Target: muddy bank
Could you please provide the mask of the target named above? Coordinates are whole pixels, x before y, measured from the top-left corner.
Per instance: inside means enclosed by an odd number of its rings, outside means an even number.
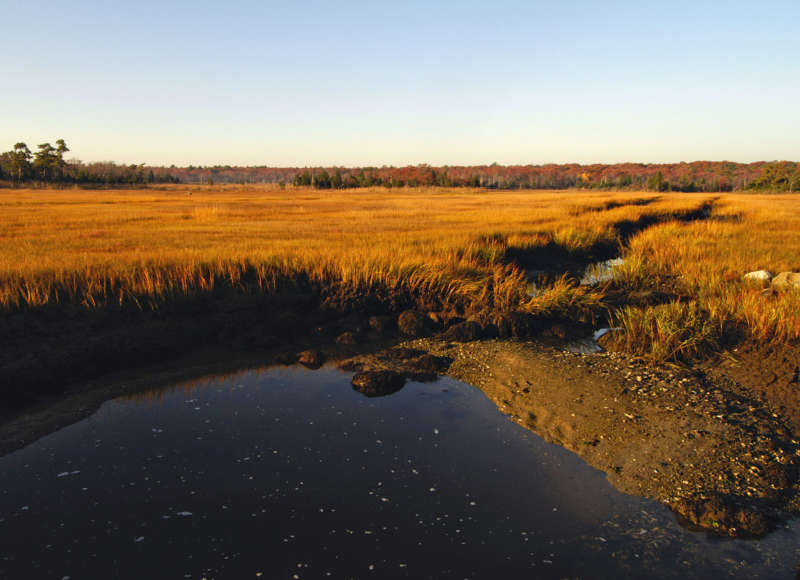
[[[615,353],[577,354],[539,343],[511,341],[455,343],[434,339],[420,339],[383,353],[357,357],[342,363],[348,368],[369,369],[394,368],[410,374],[418,371],[419,361],[430,355],[451,362],[446,374],[479,387],[508,417],[546,439],[572,450],[594,467],[605,471],[614,486],[627,493],[653,498],[673,508],[687,523],[728,536],[758,536],[768,533],[779,520],[798,510],[798,468],[800,448],[787,421],[746,389],[729,380],[727,385],[686,369],[654,369]]]
[[[80,385],[112,373],[163,364],[203,350],[221,350],[236,353],[260,353],[283,350],[292,355],[308,345],[328,345],[366,349],[384,340],[422,336],[445,332],[456,341],[500,337],[528,338],[552,330],[560,334],[582,331],[582,327],[570,322],[518,313],[484,315],[470,319],[468,304],[456,302],[445,303],[434,297],[417,296],[395,289],[366,294],[347,288],[321,288],[303,284],[268,294],[230,288],[167,303],[151,310],[125,308],[93,310],[67,305],[0,315],[0,401],[5,411],[25,408],[84,387]]]
[[[800,431],[800,345],[758,345],[745,343],[737,346],[711,361],[700,366],[713,380],[733,382],[745,388],[774,409],[778,413],[786,418],[795,432]]]
[[[589,464],[606,472],[613,485],[622,491],[655,499],[673,508],[687,523],[725,535],[765,535],[785,514],[798,511],[798,405],[792,395],[796,374],[791,353],[779,361],[743,350],[741,359],[694,368],[653,368],[616,353],[577,354],[564,351],[567,342],[590,333],[589,326],[517,313],[468,317],[457,309],[433,310],[433,306],[411,308],[374,300],[354,313],[350,304],[333,302],[312,292],[291,295],[208,302],[204,308],[170,316],[93,321],[38,318],[7,320],[2,362],[4,410],[0,419],[0,453],[9,452],[92,413],[104,400],[178,379],[262,365],[302,363],[314,369],[328,360],[354,371],[391,371],[406,379],[426,381],[444,373],[480,388],[500,409],[519,424],[583,457]],[[402,388],[399,377],[362,374],[358,388],[377,396]],[[761,374],[741,364],[746,355],[763,359]],[[762,382],[758,379],[770,369],[779,371],[780,381]]]
[[[296,286],[274,294],[252,293],[231,289],[176,301],[153,310],[124,308],[90,310],[67,305],[0,316],[0,399],[5,409],[22,409],[47,399],[74,391],[77,385],[114,373],[166,363],[202,350],[222,350],[237,353],[259,353],[317,342],[332,342],[349,331],[349,342],[355,344],[365,340],[374,341],[381,331],[369,327],[369,316],[404,309],[411,299],[399,293],[394,296],[349,296],[308,286]]]
[[[399,293],[378,297],[306,290],[266,296],[240,295],[209,297],[161,312],[87,312],[58,309],[10,315],[0,320],[0,453],[10,452],[41,436],[91,414],[104,400],[154,384],[165,384],[176,379],[263,365],[299,363],[316,369],[327,360],[371,352],[403,339],[446,332],[463,340],[502,336],[528,337],[542,329],[547,322],[522,313],[495,317],[497,324],[467,321],[457,307],[441,310],[441,304],[424,303],[416,310],[407,307],[421,303]]]

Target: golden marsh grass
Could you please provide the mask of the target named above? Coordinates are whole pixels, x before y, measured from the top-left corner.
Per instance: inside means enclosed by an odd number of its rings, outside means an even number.
[[[496,191],[427,188],[327,191],[249,187],[190,188],[158,190],[0,190],[0,309],[9,312],[68,304],[93,309],[129,304],[154,310],[167,301],[212,291],[221,285],[249,291],[270,292],[303,279],[320,286],[359,292],[402,290],[418,297],[436,295],[445,303],[458,303],[468,310],[513,310],[585,318],[604,311],[606,289],[581,287],[565,279],[557,279],[535,297],[528,296],[524,273],[506,260],[510,250],[529,251],[553,246],[574,254],[620,243],[619,223],[653,223],[629,239],[620,283],[634,287],[670,277],[692,297],[691,316],[720,329],[732,324],[745,329],[759,340],[796,340],[800,335],[800,300],[796,291],[768,297],[741,282],[742,273],[761,268],[778,271],[800,267],[800,195],[687,194]],[[658,340],[659,329],[687,314],[678,306],[656,310],[646,307],[616,311],[616,319],[628,329],[629,349],[647,354]],[[670,217],[696,211],[713,203],[710,217],[694,221],[670,221]],[[681,348],[659,348],[657,358],[671,358]]]

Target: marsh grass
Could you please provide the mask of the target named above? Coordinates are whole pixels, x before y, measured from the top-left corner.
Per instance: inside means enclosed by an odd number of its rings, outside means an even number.
[[[645,356],[657,362],[676,361],[688,361],[699,358],[715,350],[718,346],[724,330],[720,320],[709,317],[696,301],[686,303],[675,301],[645,308],[625,306],[616,311],[612,322],[625,330],[620,333],[612,333],[611,338],[624,350],[633,354]]]
[[[157,308],[159,303],[224,286],[265,293],[302,278],[313,284],[367,292],[380,287],[389,291],[404,290],[414,295],[435,294],[469,308],[514,309],[525,299],[525,277],[505,260],[514,236],[532,246],[563,245],[573,252],[595,243],[599,236],[613,237],[611,226],[617,217],[596,212],[579,227],[567,226],[562,204],[567,194],[495,193],[458,190],[414,190],[397,193],[379,189],[334,193],[251,189],[197,190],[189,198],[183,190],[94,192],[9,190],[0,193],[3,244],[0,250],[0,305],[6,312],[70,303],[91,309],[133,303],[142,308]],[[597,195],[569,196],[570,203],[602,204]],[[562,303],[566,283],[558,283],[553,290]],[[586,292],[573,289],[578,298]]]
[[[517,255],[587,260],[601,252],[623,252],[627,262],[618,271],[616,284],[628,289],[644,288],[671,279],[692,302],[615,311],[613,318],[626,328],[626,349],[658,359],[687,358],[715,348],[716,336],[731,325],[741,326],[757,340],[793,341],[800,337],[800,300],[796,292],[767,297],[740,282],[742,274],[753,269],[788,270],[800,267],[799,196],[552,192],[493,192],[459,189],[350,190],[345,192],[259,188],[193,188],[191,197],[185,187],[155,191],[0,190],[0,312],[125,309],[151,311],[206,295],[269,294],[308,286],[344,296],[366,294],[407,296],[410,302],[433,303],[467,312],[514,311],[583,320],[607,316],[606,287],[581,287],[570,276],[555,277],[534,297],[528,296],[525,272],[510,259]],[[710,207],[711,213],[693,222],[685,218]]]
[[[620,268],[620,283],[629,288],[657,285],[665,280],[675,281],[683,295],[691,297],[701,310],[701,317],[710,323],[710,328],[694,326],[696,332],[705,336],[715,328],[718,334],[724,334],[721,329],[737,328],[757,342],[793,342],[800,339],[800,293],[793,291],[771,293],[743,281],[742,276],[749,271],[765,269],[775,272],[800,270],[800,195],[726,195],[717,200],[708,219],[686,223],[669,222],[656,225],[632,237],[625,251],[626,263]],[[617,318],[627,330],[627,341],[653,345],[658,335],[665,334],[678,323],[689,323],[682,311],[676,308],[649,319],[649,324],[634,323],[635,318],[644,318],[646,313],[618,312]]]

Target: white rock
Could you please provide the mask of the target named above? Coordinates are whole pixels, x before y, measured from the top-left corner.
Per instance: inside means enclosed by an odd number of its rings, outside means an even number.
[[[744,280],[748,282],[764,283],[768,283],[772,278],[772,273],[768,271],[764,270],[756,270],[758,271],[747,272],[743,277]]]

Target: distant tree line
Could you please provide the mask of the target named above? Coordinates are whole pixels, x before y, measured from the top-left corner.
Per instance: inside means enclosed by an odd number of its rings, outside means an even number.
[[[159,167],[147,167],[143,164],[135,165],[119,165],[112,162],[96,162],[86,164],[76,159],[65,161],[64,154],[70,151],[64,139],[57,139],[54,146],[49,143],[39,144],[33,153],[24,141],[16,143],[10,151],[0,153],[0,182],[9,182],[12,186],[27,185],[79,185],[102,186],[139,185],[162,183],[180,183],[179,177],[171,174],[167,169]]]
[[[284,168],[263,166],[239,167],[229,165],[170,167],[148,166],[144,164],[125,165],[108,162],[84,163],[78,160],[65,160],[64,156],[69,150],[64,140],[59,138],[54,145],[43,143],[33,153],[24,142],[16,143],[10,151],[0,154],[0,182],[14,186],[23,185],[144,186],[148,184],[178,183],[197,184],[231,183],[246,184],[265,183],[322,189],[338,189],[368,187],[470,187],[492,189],[564,189],[635,190],[697,192],[713,192],[761,190],[794,192],[800,190],[800,163],[787,161],[744,163],[698,161],[690,163],[660,164],[631,163],[582,165],[576,164],[519,165],[449,166],[434,167],[426,164],[412,166]]]
[[[485,166],[452,166],[434,167],[427,165],[399,167],[370,167],[356,168],[334,167],[298,168],[210,166],[194,166],[173,169],[183,183],[274,183],[323,189],[339,189],[377,186],[388,187],[471,187],[493,189],[564,189],[635,190],[695,192],[717,192],[753,190],[800,191],[800,163],[781,161],[744,164],[728,162],[700,162],[669,164],[637,164],[633,163],[606,165],[550,164],[546,165],[504,166],[497,164]]]

